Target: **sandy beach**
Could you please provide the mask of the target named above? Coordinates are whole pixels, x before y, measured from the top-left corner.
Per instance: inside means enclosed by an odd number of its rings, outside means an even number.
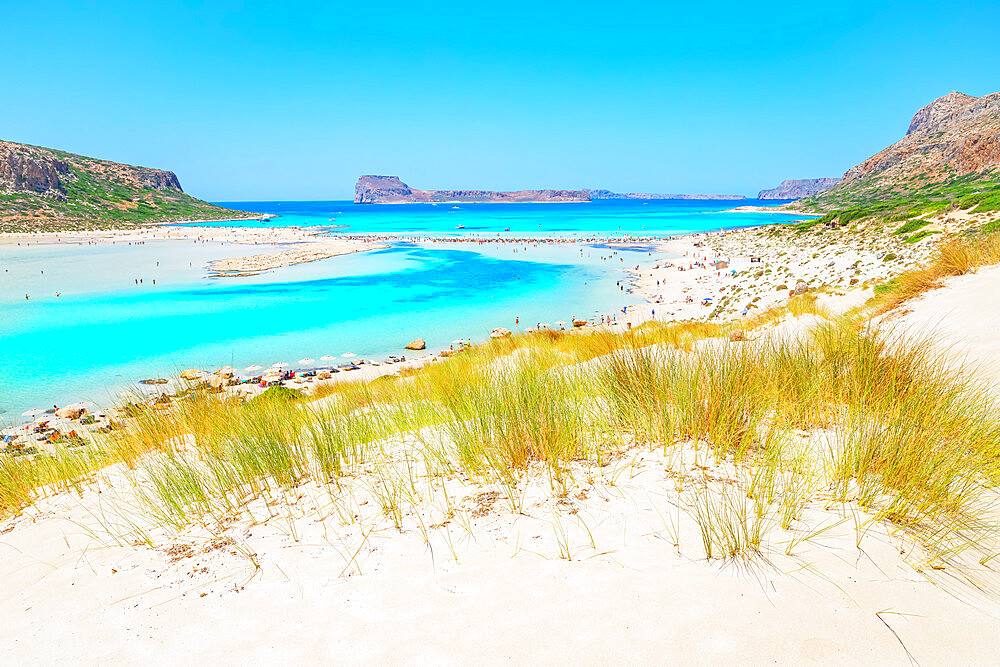
[[[195,227],[171,225],[161,225],[152,227],[117,230],[103,230],[68,232],[41,232],[29,234],[0,234],[0,245],[47,245],[132,244],[159,241],[185,241],[196,243],[236,244],[279,248],[279,252],[259,253],[214,262],[208,267],[218,277],[235,277],[243,275],[252,275],[284,266],[320,260],[340,255],[387,247],[383,244],[363,239],[342,239],[320,236],[325,230],[321,228],[277,227],[266,228],[254,227]]]
[[[450,433],[431,426],[380,440],[372,454],[334,485],[309,480],[248,495],[232,509],[172,525],[150,510],[148,468],[114,464],[72,492],[51,492],[1,524],[0,657],[9,663],[56,659],[70,649],[82,663],[180,661],[193,654],[223,664],[344,660],[372,663],[452,663],[457,656],[476,656],[479,662],[659,662],[666,656],[703,663],[981,662],[1000,651],[993,629],[1000,618],[996,576],[990,567],[969,573],[938,565],[916,540],[854,502],[845,502],[818,486],[787,529],[768,519],[760,555],[748,561],[719,559],[706,550],[697,498],[752,484],[752,470],[690,442],[659,450],[632,442],[602,462],[574,461],[566,486],[556,493],[551,471],[535,463],[511,487],[452,465],[431,464],[430,442],[445,447]],[[658,240],[655,251],[676,256],[670,261],[623,266],[623,280],[649,301],[580,329],[619,331],[652,320],[733,322],[784,304],[795,289],[818,296],[819,313],[783,317],[755,331],[749,343],[710,338],[694,348],[709,351],[806,339],[813,328],[867,301],[875,284],[928,260],[932,243],[904,244],[889,235],[826,238],[755,228]],[[903,340],[931,335],[957,366],[989,382],[997,380],[995,335],[1000,313],[985,309],[1000,283],[996,267],[953,278],[879,323]],[[256,271],[373,247],[354,240],[325,242],[301,230],[197,229],[71,237],[46,242],[139,242],[163,238],[293,247],[213,265],[212,270]],[[388,375],[407,375],[429,365],[451,363],[430,349],[399,364],[368,364],[325,380],[297,378],[283,384],[310,393],[353,379],[363,385]],[[796,429],[795,445],[816,454],[812,466],[840,446],[836,429]],[[586,379],[611,360],[599,357],[564,371]],[[258,384],[227,386],[226,394],[248,398],[264,392]],[[500,367],[515,368],[532,357],[513,354]],[[334,398],[324,398],[310,409],[320,410]],[[194,451],[188,440],[177,451]]]
[[[987,591],[995,575],[984,571],[980,590],[945,570],[927,568],[914,542],[857,508],[818,497],[806,504],[793,532],[771,527],[764,559],[750,564],[706,560],[697,524],[685,506],[685,488],[722,488],[745,478],[741,467],[686,446],[668,452],[631,448],[601,465],[577,463],[566,493],[553,494],[545,469],[534,467],[518,483],[519,509],[511,509],[502,486],[462,475],[410,471],[412,490],[396,523],[385,514],[382,484],[388,469],[405,471],[419,453],[418,442],[406,436],[383,442],[380,454],[335,488],[308,483],[253,499],[224,522],[210,518],[177,528],[166,528],[142,507],[143,473],[118,465],[104,471],[78,492],[52,494],[0,525],[2,657],[7,663],[55,659],[71,649],[81,662],[172,662],[193,654],[221,663],[350,660],[365,662],[453,662],[456,656],[476,655],[481,662],[658,662],[667,654],[708,664],[774,662],[781,664],[863,662],[975,663],[1000,651],[994,628],[1000,617],[1000,604]],[[993,358],[992,340],[980,333],[1000,327],[1000,314],[977,307],[996,290],[1000,274],[993,269],[950,280],[945,288],[911,304],[905,317],[917,327],[942,319],[941,301],[955,325],[940,332],[940,341],[987,361]],[[801,434],[803,444],[821,449],[836,435],[821,429]]]

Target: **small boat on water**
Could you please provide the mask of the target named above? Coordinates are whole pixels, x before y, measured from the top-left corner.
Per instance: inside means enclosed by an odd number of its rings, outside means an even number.
[[[510,228],[505,228],[504,231],[507,232],[511,231]]]
[[[465,225],[461,225],[461,224],[457,226],[456,225],[456,229],[464,229],[465,227]]]

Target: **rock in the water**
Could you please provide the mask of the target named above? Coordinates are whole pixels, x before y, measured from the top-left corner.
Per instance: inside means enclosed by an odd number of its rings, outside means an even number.
[[[508,329],[499,327],[492,330],[490,336],[493,338],[497,338],[508,337],[512,335],[512,332]]]
[[[413,341],[406,345],[404,349],[415,350],[424,350],[426,347],[426,343],[424,339],[420,338]]]
[[[86,409],[77,407],[63,407],[55,411],[55,416],[73,420],[78,419],[87,413]]]
[[[140,380],[140,384],[149,385],[163,385],[168,383],[168,380],[165,378],[157,378],[155,379],[146,379]]]

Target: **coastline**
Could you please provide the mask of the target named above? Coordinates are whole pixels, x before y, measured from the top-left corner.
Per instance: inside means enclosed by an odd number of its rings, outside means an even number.
[[[57,658],[67,645],[38,642],[54,631],[70,637],[77,655],[90,661],[181,659],[192,651],[224,662],[249,658],[307,662],[349,656],[377,662],[440,661],[444,655],[494,655],[525,662],[566,659],[565,644],[582,660],[643,662],[694,641],[683,655],[727,663],[740,660],[810,662],[821,652],[837,660],[975,661],[1000,649],[993,628],[1000,606],[959,566],[934,560],[915,537],[857,499],[832,496],[821,477],[822,454],[839,444],[840,432],[810,424],[789,426],[787,445],[796,458],[777,470],[776,501],[797,503],[786,526],[765,503],[759,545],[729,556],[710,550],[699,508],[758,494],[756,469],[695,440],[669,444],[624,441],[600,460],[581,457],[566,464],[557,480],[546,461],[532,461],[505,483],[445,459],[450,430],[421,423],[421,429],[383,437],[327,475],[235,488],[232,502],[197,504],[168,525],[154,495],[168,468],[213,462],[211,449],[186,433],[132,462],[111,464],[65,490],[54,489],[0,524],[9,555],[1,561],[3,620],[13,639],[3,651],[13,661]],[[995,349],[996,312],[982,322],[981,303],[1000,277],[995,268],[956,280],[908,313],[917,322],[929,322],[962,295],[955,331],[974,321],[980,354]],[[709,338],[678,354],[696,359],[739,359],[740,349],[765,359],[770,341],[802,341],[826,317],[788,314],[744,339]],[[357,424],[358,431],[335,437],[365,437],[371,405],[352,392],[336,392],[279,413],[282,420],[302,419],[320,431],[338,423]],[[681,256],[678,266],[744,248],[757,251],[762,237],[743,231],[664,241]],[[366,365],[325,382],[367,382],[427,365],[440,355],[425,354],[401,364]],[[594,378],[610,361],[606,355],[558,367],[569,384]],[[262,624],[295,627],[314,638],[290,655],[288,645],[277,646]],[[508,354],[500,352],[488,368],[522,368],[532,361],[530,338]],[[566,600],[607,611],[583,619],[589,644],[580,646],[581,625],[564,623]],[[705,617],[755,618],[730,630],[724,643]],[[674,268],[664,274],[702,285],[714,268]],[[769,267],[790,263],[785,248],[803,246],[799,235],[779,240]],[[206,615],[225,620],[227,632],[197,631]],[[371,633],[401,632],[399,641],[371,645]],[[250,398],[263,388],[238,384],[223,391]],[[719,514],[726,526],[754,528],[749,519]],[[427,639],[427,627],[448,633],[447,648]],[[640,261],[638,282],[660,274]],[[671,360],[655,345],[647,350],[657,364]],[[972,567],[974,576],[996,578],[986,568]],[[109,633],[106,643],[89,641],[99,632]],[[151,649],[129,638],[156,639]],[[295,380],[290,389],[320,384]],[[414,376],[393,384],[410,387]],[[555,636],[561,648],[547,652]],[[863,647],[848,642],[864,635]]]
[[[821,215],[813,213],[794,207],[790,203],[774,206],[748,205],[731,208],[718,212],[725,213],[744,213],[748,212],[777,213],[815,217],[819,217]]]
[[[844,247],[824,247],[825,241],[807,239],[778,224],[672,236],[570,237],[460,237],[377,235],[319,237],[316,228],[173,227],[116,232],[91,232],[72,238],[50,236],[45,242],[62,244],[103,242],[132,243],[159,240],[179,240],[271,246],[279,251],[211,261],[207,264],[208,276],[214,278],[251,276],[284,266],[321,260],[336,256],[388,247],[389,242],[407,242],[419,245],[448,244],[476,249],[484,244],[522,246],[553,244],[608,248],[608,258],[620,264],[622,291],[645,300],[593,318],[589,325],[616,331],[651,321],[725,321],[749,316],[782,304],[801,281],[810,290],[822,289],[825,306],[841,310],[864,301],[870,294],[872,285],[925,259],[930,244],[906,245],[890,235],[873,235],[864,242],[854,237]],[[615,258],[618,250],[640,248],[674,255],[674,260],[655,262],[637,257]],[[891,252],[898,258],[892,262],[883,262],[880,258]],[[726,262],[725,270],[713,264],[719,260]],[[385,349],[377,357],[391,354],[395,349]],[[489,332],[483,330],[477,340],[484,340]],[[511,326],[502,321],[493,326]]]
[[[172,223],[142,228],[111,230],[86,230],[74,232],[40,232],[28,234],[0,234],[0,245],[81,245],[107,243],[128,244],[161,241],[175,241],[229,243],[251,246],[269,246],[283,248],[279,252],[249,255],[241,257],[214,261],[208,267],[218,277],[233,277],[253,275],[285,266],[327,259],[335,256],[387,247],[375,241],[320,236],[326,231],[321,227],[193,227]]]
[[[846,234],[805,233],[786,224],[736,225],[717,231],[662,236],[576,234],[567,236],[396,234],[365,234],[321,236],[325,227],[220,227],[160,226],[153,228],[0,236],[0,245],[17,243],[66,245],[96,243],[128,244],[159,240],[229,243],[260,248],[259,253],[209,261],[199,255],[211,278],[252,276],[285,266],[387,247],[396,242],[419,245],[446,244],[474,249],[486,244],[511,247],[553,244],[611,248],[637,248],[676,255],[669,261],[641,261],[638,255],[622,266],[621,290],[645,302],[624,306],[595,318],[591,324],[609,326],[612,331],[650,321],[736,321],[782,304],[797,287],[814,292],[826,308],[839,312],[863,303],[872,294],[871,287],[926,260],[936,240],[987,220],[981,213],[953,212],[930,226],[944,232],[911,244],[880,226],[864,227]],[[368,353],[378,358],[400,349],[389,347]],[[713,263],[720,260],[728,263],[724,270]],[[479,340],[485,339],[488,330],[479,331]],[[511,326],[501,320],[490,326]]]
[[[632,440],[624,424],[614,436],[622,440],[596,461],[581,456],[554,472],[545,461],[532,461],[505,483],[445,458],[455,430],[420,421],[414,431],[380,437],[334,472],[236,488],[237,503],[197,504],[168,526],[151,499],[169,464],[200,466],[214,454],[195,435],[181,434],[136,460],[103,467],[69,493],[52,489],[0,524],[10,555],[0,563],[4,623],[12,634],[7,657],[38,660],[39,640],[54,630],[77,638],[74,647],[95,662],[187,656],[193,635],[199,653],[221,661],[253,657],[289,660],[287,646],[277,651],[261,623],[293,623],[321,639],[290,657],[303,660],[349,656],[386,662],[439,661],[444,652],[426,638],[426,627],[451,630],[447,651],[508,656],[526,662],[567,657],[542,650],[556,637],[588,659],[645,661],[695,637],[697,656],[732,660],[815,659],[817,647],[842,660],[860,656],[844,639],[865,635],[864,657],[890,662],[902,659],[900,645],[923,661],[971,660],[996,650],[997,602],[964,584],[962,568],[932,560],[916,538],[855,499],[831,497],[820,475],[823,453],[839,445],[837,430],[810,424],[789,426],[789,467],[777,469],[775,493],[798,504],[786,526],[767,504],[759,545],[734,556],[719,555],[705,538],[703,506],[755,497],[756,469],[695,440],[661,446]],[[712,359],[738,360],[742,350],[766,361],[770,344],[807,340],[811,330],[868,299],[872,284],[927,259],[933,244],[905,244],[885,231],[829,236],[770,225],[636,242],[601,243],[642,303],[576,330],[622,332],[648,321],[734,322],[743,303],[780,306],[799,282],[818,299],[819,313],[784,313],[737,338],[709,334],[686,350],[658,344],[642,349],[649,359],[673,370],[674,357],[696,359],[712,374]],[[397,389],[401,398],[421,378],[413,372],[451,355],[426,351],[401,363],[366,363],[323,380],[297,377],[281,384],[307,393],[306,403],[287,407],[275,424],[301,419],[331,439],[367,437],[370,395]],[[978,311],[1000,277],[995,268],[960,278],[903,313],[919,331],[946,310],[954,319],[945,346],[974,323],[973,352],[989,362],[995,350],[996,313],[984,319]],[[512,352],[501,345],[487,369],[529,367],[530,361],[562,353],[561,373],[545,373],[576,385],[594,381],[616,353],[580,360],[545,344],[552,336],[512,340]],[[567,598],[610,612],[583,623],[594,641],[580,649],[580,625],[561,623]],[[720,615],[757,619],[734,629],[723,647],[703,618]],[[256,382],[223,387],[221,394],[250,400],[266,390]],[[111,626],[114,638],[156,638],[155,650],[121,639],[95,644],[88,639]],[[195,626],[207,613],[241,633],[197,632]],[[371,648],[370,633],[395,631],[405,628],[402,640]],[[197,396],[170,400],[181,414],[206,407]],[[719,514],[720,519],[742,528],[739,516]],[[360,392],[331,385],[354,381]],[[659,252],[675,255],[665,262],[651,258]],[[800,400],[785,394],[767,404]],[[43,645],[53,657],[66,647]],[[42,456],[68,451],[54,444]],[[511,621],[510,608],[527,609]],[[631,636],[624,649],[613,640]]]

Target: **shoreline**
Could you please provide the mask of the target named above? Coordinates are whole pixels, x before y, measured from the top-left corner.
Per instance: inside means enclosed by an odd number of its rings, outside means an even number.
[[[9,554],[0,562],[12,660],[57,659],[66,645],[42,641],[54,631],[76,642],[75,653],[96,662],[182,659],[195,650],[213,660],[290,659],[289,648],[261,631],[262,623],[322,639],[305,643],[290,658],[302,662],[350,658],[364,662],[440,662],[443,655],[493,655],[521,662],[563,660],[570,645],[580,659],[643,662],[693,638],[697,655],[726,663],[741,660],[807,662],[820,654],[839,660],[975,661],[998,650],[993,628],[1000,606],[990,592],[996,573],[982,567],[978,550],[950,558],[876,505],[832,494],[826,454],[846,441],[844,431],[814,423],[789,423],[772,466],[719,453],[718,441],[683,438],[649,442],[632,437],[628,423],[617,427],[622,441],[598,456],[567,457],[557,481],[545,460],[512,469],[511,481],[490,476],[454,455],[449,421],[411,424],[412,430],[378,432],[369,445],[369,420],[391,419],[398,403],[358,402],[347,392],[276,410],[274,441],[249,443],[295,454],[279,424],[300,418],[329,444],[359,440],[368,446],[331,469],[277,467],[250,469],[260,486],[213,487],[210,472],[238,460],[230,440],[256,434],[218,423],[155,434],[163,449],[91,471],[86,480],[44,490],[0,525]],[[956,323],[978,322],[978,351],[990,357],[998,317],[978,313],[1000,276],[995,268],[949,281],[934,303],[913,303],[914,316],[930,322],[962,296]],[[749,339],[699,339],[683,358],[737,360],[743,349],[767,351],[770,340],[793,349],[823,317],[808,315],[763,325]],[[719,514],[720,520],[754,539],[731,548],[705,526],[704,511],[751,499],[747,515]],[[586,382],[607,368],[608,354],[586,360],[566,359],[547,374],[568,384]],[[706,407],[739,391],[747,371],[707,365],[709,379],[723,379],[705,400]],[[790,396],[776,382],[748,397],[761,405],[828,405],[823,398]],[[481,368],[518,368],[531,363],[532,340],[521,340],[513,353],[500,348]],[[755,239],[709,236],[691,241],[691,252],[715,253]],[[735,628],[722,644],[705,617],[755,618]],[[396,363],[339,374],[337,380],[372,380],[401,368]],[[567,600],[608,611],[574,623],[564,623]],[[427,627],[448,628],[447,648],[426,639]],[[227,633],[199,630],[205,617],[223,619]],[[403,628],[399,641],[373,645],[369,638]],[[759,471],[774,471],[775,483],[762,492]],[[651,356],[657,368],[672,369],[671,357]],[[746,396],[738,396],[737,409],[754,416]],[[445,387],[425,401],[447,404]],[[425,394],[398,388],[396,401]],[[624,396],[648,396],[637,382]],[[704,275],[709,269],[675,270],[677,275]],[[289,481],[268,472],[295,470]],[[173,424],[169,408],[158,423]],[[90,642],[103,631],[112,641]]]
[[[215,272],[214,277],[235,277],[253,275],[285,266],[327,259],[335,256],[385,248],[377,242],[321,236],[327,229],[322,227],[194,227],[172,224],[131,229],[111,230],[87,230],[76,232],[41,232],[30,234],[0,234],[0,246],[26,245],[49,246],[146,243],[152,241],[185,241],[195,243],[230,243],[249,246],[269,246],[282,249],[278,252],[254,254],[235,258],[215,260],[208,265],[209,271]]]
[[[771,206],[752,205],[738,206],[718,212],[725,213],[744,213],[748,212],[773,213],[814,217],[819,217],[822,215],[813,213],[797,208],[783,208],[791,204],[781,204],[783,205]]]
[[[870,286],[926,258],[930,245],[905,245],[887,234],[871,238],[865,248],[854,239],[850,247],[822,249],[789,230],[778,239],[769,233],[781,226],[769,225],[671,236],[613,237],[486,238],[380,235],[341,236],[317,239],[318,231],[299,228],[229,228],[199,227],[197,237],[190,238],[190,228],[167,228],[165,240],[211,241],[288,247],[277,252],[211,261],[206,268],[211,278],[250,276],[285,266],[386,247],[387,242],[408,242],[420,245],[450,243],[469,246],[566,244],[605,247],[611,260],[621,259],[622,291],[644,300],[592,318],[589,325],[619,331],[653,320],[660,322],[692,320],[728,321],[752,315],[783,303],[801,282],[809,291],[822,287],[824,307],[843,311],[871,296]],[[161,239],[160,229],[114,235],[108,240],[119,243]],[[655,262],[642,256],[616,258],[619,249],[639,249],[675,255],[672,259]],[[898,254],[898,260],[889,264],[879,259],[889,252]],[[395,348],[374,357],[381,358],[399,350]],[[93,242],[91,233],[78,242]],[[487,340],[488,331],[483,330],[478,338]]]
[[[732,227],[722,230],[671,235],[531,237],[369,234],[320,237],[323,227],[200,227],[170,226],[113,232],[91,231],[73,235],[45,233],[40,245],[102,242],[121,243],[161,239],[285,247],[280,251],[209,262],[207,269],[212,277],[247,277],[284,266],[385,247],[390,242],[422,244],[503,245],[569,244],[605,248],[637,248],[676,254],[676,258],[660,262],[629,260],[632,265],[622,265],[621,290],[644,300],[594,318],[591,324],[619,330],[651,321],[736,321],[782,304],[798,288],[815,293],[824,309],[840,313],[862,304],[871,296],[873,286],[926,260],[936,241],[989,219],[989,214],[950,215],[933,223],[943,232],[911,244],[880,226],[863,227],[848,234],[801,233],[781,223]],[[714,263],[720,260],[727,263],[725,269]],[[36,234],[28,242],[40,240]]]

